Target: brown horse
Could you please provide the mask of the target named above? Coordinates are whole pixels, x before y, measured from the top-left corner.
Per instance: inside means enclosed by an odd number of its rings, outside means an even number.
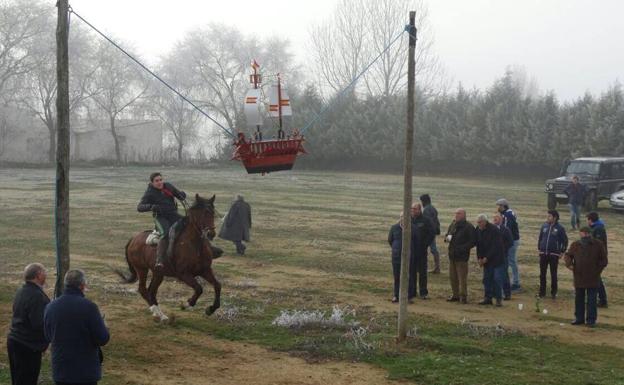
[[[159,287],[163,280],[164,276],[174,277],[190,286],[194,289],[194,295],[188,299],[188,306],[193,307],[196,303],[198,298],[203,292],[202,286],[197,282],[196,277],[202,277],[214,286],[215,294],[214,303],[205,310],[206,314],[211,316],[220,306],[220,299],[221,285],[215,277],[211,266],[213,255],[209,241],[215,237],[215,229],[214,220],[215,210],[214,206],[215,196],[209,199],[205,199],[196,194],[194,203],[188,210],[187,215],[184,219],[185,227],[175,239],[174,253],[165,264],[163,269],[155,270],[156,248],[145,243],[150,231],[140,232],[130,239],[126,246],[126,258],[130,272],[130,276],[126,276],[123,272],[116,270],[125,283],[133,283],[139,281],[138,291],[147,302],[153,315],[163,321],[167,321],[168,317],[160,310],[156,296]],[[148,271],[152,271],[152,279],[147,289],[146,286]]]

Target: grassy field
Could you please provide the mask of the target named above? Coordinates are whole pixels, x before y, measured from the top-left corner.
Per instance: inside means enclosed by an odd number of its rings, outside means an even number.
[[[374,384],[404,382],[427,384],[624,384],[624,261],[624,216],[610,211],[604,201],[599,209],[608,226],[610,263],[604,275],[610,297],[610,308],[600,311],[596,330],[568,325],[573,316],[571,273],[560,265],[560,297],[556,300],[546,299],[536,304],[539,269],[535,249],[537,232],[546,215],[542,180],[520,180],[515,178],[415,176],[414,197],[428,191],[439,211],[443,227],[448,226],[455,208],[465,207],[471,220],[480,212],[493,213],[497,197],[506,197],[519,216],[522,236],[519,254],[523,292],[499,308],[485,308],[475,305],[482,295],[481,274],[473,259],[470,270],[468,306],[445,302],[450,290],[443,245],[443,274],[430,276],[430,300],[409,305],[409,342],[398,347],[394,342],[397,306],[391,303],[391,262],[386,238],[389,227],[396,221],[401,205],[402,177],[394,175],[300,171],[250,177],[238,169],[210,170],[161,169],[166,178],[189,193],[217,194],[216,208],[225,214],[234,193],[242,193],[253,208],[252,240],[244,257],[235,256],[233,245],[217,240],[227,254],[215,262],[215,270],[223,285],[223,306],[212,318],[205,317],[202,309],[211,303],[213,293],[208,284],[199,302],[201,310],[181,311],[179,304],[191,295],[191,289],[172,280],[164,283],[160,292],[162,310],[176,319],[169,326],[154,322],[134,285],[121,285],[110,267],[127,268],[122,254],[126,240],[135,232],[152,226],[150,215],[136,213],[136,204],[146,186],[147,168],[100,168],[71,170],[71,241],[72,267],[85,269],[91,283],[88,295],[98,303],[111,329],[112,341],[105,347],[104,384]],[[1,169],[0,174],[0,331],[7,334],[12,296],[19,285],[21,271],[27,262],[40,261],[52,269],[54,265],[53,216],[54,170]],[[298,328],[283,328],[272,323],[282,311],[317,310],[330,314],[336,305],[346,314],[347,325],[314,325]],[[0,350],[0,384],[10,383],[5,349]],[[44,359],[43,384],[50,384],[49,355]],[[568,212],[561,207],[562,222],[567,228]],[[54,274],[50,274],[49,288],[53,286]]]

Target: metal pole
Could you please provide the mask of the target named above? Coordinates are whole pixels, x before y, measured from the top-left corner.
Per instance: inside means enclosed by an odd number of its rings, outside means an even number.
[[[58,16],[56,33],[57,53],[57,97],[56,101],[57,113],[57,138],[56,161],[55,225],[56,251],[56,262],[57,276],[55,288],[55,297],[62,295],[64,274],[69,270],[70,261],[69,252],[69,166],[70,144],[69,92],[69,75],[68,42],[69,24],[68,15],[68,0],[59,0],[57,4],[58,10]]]
[[[408,293],[409,278],[408,274],[410,261],[411,247],[411,219],[410,212],[412,201],[412,173],[413,151],[414,123],[414,102],[415,80],[415,49],[416,39],[415,12],[411,11],[409,15],[410,20],[409,27],[408,82],[407,109],[407,122],[405,142],[404,169],[404,181],[403,212],[404,222],[402,236],[402,245],[399,302],[398,327],[397,342],[401,342],[405,341],[407,333],[407,315]]]

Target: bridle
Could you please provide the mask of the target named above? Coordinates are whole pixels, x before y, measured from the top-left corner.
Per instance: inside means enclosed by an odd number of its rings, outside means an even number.
[[[190,220],[191,224],[196,233],[200,236],[200,238],[209,240],[208,234],[212,232],[214,234],[215,234],[216,226],[215,228],[214,223],[212,226],[200,227],[195,220]],[[214,222],[214,218],[215,212],[214,208],[210,208],[209,211],[213,216],[213,224]]]

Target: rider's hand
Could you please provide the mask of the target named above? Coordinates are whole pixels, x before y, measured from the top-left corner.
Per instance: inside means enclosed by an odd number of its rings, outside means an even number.
[[[156,213],[160,212],[160,206],[159,206],[155,204],[151,207],[152,212]]]

